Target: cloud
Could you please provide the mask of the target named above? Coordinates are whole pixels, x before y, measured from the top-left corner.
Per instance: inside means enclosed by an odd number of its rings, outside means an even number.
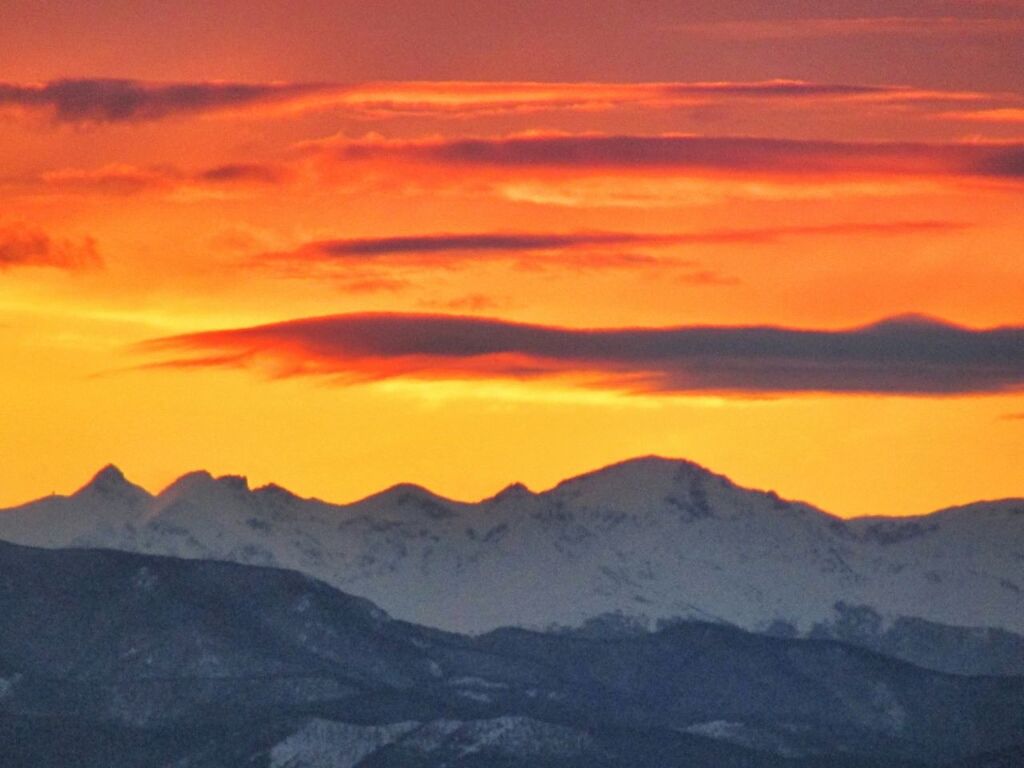
[[[316,241],[304,244],[291,251],[264,254],[253,260],[257,265],[276,269],[293,270],[331,268],[349,275],[389,273],[394,268],[421,268],[454,267],[472,263],[508,262],[530,268],[575,266],[581,268],[630,267],[657,263],[653,257],[622,250],[629,247],[646,246],[658,247],[679,242],[679,236],[617,232],[591,232],[565,233],[507,232],[448,233]]]
[[[5,107],[32,111],[44,110],[58,123],[122,123],[151,121],[177,116],[207,113],[292,100],[317,91],[321,86],[306,84],[259,84],[208,82],[176,83],[154,83],[125,79],[66,79],[37,84],[0,83],[0,108]]]
[[[102,263],[94,240],[90,238],[77,242],[67,239],[54,239],[40,229],[24,224],[0,225],[0,271],[18,267],[48,267],[69,270],[79,270],[99,267]]]
[[[758,201],[810,201],[863,198],[874,199],[921,195],[933,195],[947,191],[941,178],[815,178],[726,175],[684,169],[642,173],[626,167],[617,169],[565,169],[551,170],[497,169],[493,172],[498,178],[487,181],[490,193],[513,203],[574,208],[627,208],[648,210],[655,208],[689,207],[749,200]],[[437,187],[458,190],[459,179],[453,171],[432,179]],[[463,185],[468,188],[473,177],[468,177]],[[469,191],[480,190],[479,183]]]
[[[45,184],[57,188],[61,191],[96,192],[104,194],[127,195],[148,191],[172,189],[182,182],[184,175],[180,170],[170,167],[141,167],[127,164],[117,163],[95,168],[67,168],[44,172],[39,179]]]
[[[338,95],[335,105],[376,118],[394,116],[422,116],[457,117],[545,111],[593,111],[633,107],[656,109],[701,106],[720,102],[779,101],[870,101],[899,103],[918,101],[963,101],[983,98],[982,94],[972,92],[924,90],[905,86],[829,83],[776,79],[763,81],[733,82],[532,82],[456,81],[386,82],[357,85]]]
[[[269,100],[293,93],[297,86],[286,86],[228,83],[152,83],[123,79],[69,79],[29,85],[7,84],[0,85],[0,104],[30,109],[39,108],[51,110],[55,121],[72,123],[95,122],[123,122],[153,120],[175,115],[215,111]]]
[[[697,286],[734,286],[739,285],[743,282],[737,277],[719,272],[714,270],[702,269],[690,269],[683,272],[679,277],[679,281],[686,284]]]
[[[661,242],[663,237],[629,233],[581,232],[568,234],[548,233],[491,233],[439,234],[319,241],[304,247],[317,255],[333,259],[371,259],[384,256],[419,255],[440,253],[455,254],[493,251],[500,252],[557,250],[586,246],[601,246]]]
[[[386,161],[457,167],[491,167],[511,170],[638,171],[647,173],[658,170],[710,174],[767,175],[794,178],[806,177],[863,176],[881,177],[974,176],[1012,179],[1024,177],[1024,143],[845,142],[732,136],[567,134],[526,134],[506,137],[403,140],[391,140],[375,137],[356,140],[337,138],[304,144],[304,150],[341,162]]]
[[[686,35],[738,41],[763,40],[771,41],[837,37],[868,36],[934,37],[949,38],[972,36],[993,36],[1018,35],[1024,32],[1024,19],[999,17],[985,18],[978,17],[902,16],[873,17],[842,17],[753,20],[729,20],[673,25],[670,30]]]
[[[137,123],[184,116],[229,112],[272,115],[328,110],[377,119],[412,115],[441,117],[546,111],[591,111],[631,107],[656,109],[702,105],[724,101],[833,101],[840,100],[897,102],[974,100],[984,96],[973,92],[923,90],[905,86],[819,83],[797,80],[776,80],[745,82],[649,82],[643,83],[447,81],[374,82],[357,84],[319,83],[155,82],[127,79],[80,78],[37,83],[0,83],[0,110],[46,114],[57,123],[86,124]]]
[[[385,275],[356,275],[342,276],[338,277],[338,287],[346,293],[353,294],[361,294],[387,292],[396,292],[404,290],[412,285],[409,281],[400,277]]]
[[[459,264],[510,261],[524,266],[639,267],[694,266],[690,262],[654,257],[637,251],[694,245],[767,244],[794,237],[865,235],[902,235],[957,230],[967,226],[959,222],[932,220],[908,220],[889,222],[862,222],[758,228],[736,228],[677,233],[649,233],[604,231],[548,232],[495,232],[441,233],[312,241],[290,251],[262,254],[253,260],[257,265],[293,271],[305,265],[314,268],[334,266],[345,271],[385,269],[391,266],[420,267],[455,266]],[[735,280],[711,272],[689,270],[686,281],[697,284],[732,284]]]
[[[222,165],[207,169],[195,175],[193,180],[215,184],[243,184],[274,185],[279,184],[289,179],[291,175],[283,166],[265,163],[237,163]]]
[[[143,352],[168,356],[159,366],[199,367],[224,365],[269,370],[274,376],[329,375],[343,384],[393,378],[440,379],[568,379],[580,386],[648,393],[678,394],[706,392],[742,396],[818,393],[938,396],[1010,392],[1024,390],[1024,326],[974,330],[917,316],[904,316],[849,330],[808,330],[763,326],[687,326],[663,328],[563,328],[462,316],[407,314],[354,314],[300,319],[253,327],[197,333],[155,340],[142,345]]]
[[[442,300],[424,300],[419,302],[419,306],[430,309],[441,309],[460,312],[476,312],[499,309],[507,305],[507,301],[501,300],[495,297],[479,293],[475,293]]]
[[[1013,124],[1024,123],[1024,108],[1014,108],[1007,107],[970,111],[955,111],[942,113],[937,117],[952,120],[959,120],[963,121],[1002,124]]]
[[[39,177],[42,182],[61,191],[118,195],[131,195],[149,192],[171,192],[189,189],[239,187],[260,187],[284,184],[296,178],[296,171],[284,165],[272,163],[243,163],[225,164],[194,171],[187,171],[177,167],[164,165],[143,167],[116,163],[94,168],[68,168],[45,172]]]

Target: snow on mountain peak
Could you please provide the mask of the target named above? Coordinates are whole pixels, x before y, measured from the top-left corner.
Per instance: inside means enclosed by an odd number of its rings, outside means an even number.
[[[411,483],[400,483],[360,501],[357,505],[368,510],[371,514],[376,510],[391,512],[398,512],[402,515],[411,513],[424,515],[435,520],[454,516],[461,504],[438,495],[421,486]]]
[[[205,470],[196,470],[180,476],[157,495],[157,499],[176,498],[210,486],[215,480],[211,473]]]
[[[656,511],[672,505],[672,500],[692,496],[699,507],[707,506],[702,501],[708,486],[715,484],[732,486],[727,480],[689,461],[649,456],[625,461],[563,481],[542,496],[558,499],[575,507],[593,509],[612,509],[638,511]]]
[[[254,489],[253,493],[263,497],[267,497],[283,501],[292,502],[303,501],[303,498],[283,487],[275,483],[269,483]]]
[[[205,470],[200,470],[185,474],[170,484],[156,496],[150,509],[150,515],[160,515],[170,509],[186,505],[213,512],[221,511],[247,505],[251,492],[246,478],[240,476],[230,475],[215,477]]]
[[[247,477],[239,475],[224,475],[216,478],[216,482],[221,486],[239,492],[249,492],[250,488]]]
[[[968,519],[975,520],[981,516],[998,517],[1011,517],[1024,516],[1024,498],[1008,498],[993,500],[979,501],[940,510],[920,517],[926,517],[934,520],[941,519]]]
[[[526,485],[520,482],[516,482],[507,486],[492,497],[485,501],[493,503],[518,503],[536,496]]]
[[[478,505],[449,500],[408,482],[343,507],[296,496],[274,485],[251,491],[245,478],[194,472],[179,478],[158,495],[116,493],[117,488],[134,488],[116,468],[106,468],[77,496],[49,498],[0,515],[0,538],[44,546],[94,546],[296,568],[377,603],[404,619],[473,633],[505,624],[573,626],[610,612],[651,621],[700,615],[756,629],[780,620],[803,631],[832,618],[836,601],[869,606],[881,616],[910,616],[962,626],[992,626],[1022,632],[1020,561],[1024,560],[1024,501],[991,502],[915,519],[840,520],[805,504],[783,500],[774,493],[746,489],[692,462],[651,456],[621,462],[568,480],[540,494],[516,483]]]
[[[119,499],[130,502],[135,502],[150,498],[150,494],[140,487],[129,482],[121,470],[113,464],[108,464],[93,476],[91,480],[74,493],[73,498],[80,498],[92,496],[108,499]]]
[[[115,488],[127,482],[125,477],[119,468],[112,464],[108,464],[96,473],[77,493],[85,492],[91,489],[93,490],[102,491]]]
[[[204,495],[212,493],[217,494],[227,491],[237,494],[248,493],[250,489],[246,478],[242,476],[230,475],[215,477],[206,470],[198,470],[184,474],[158,494],[157,498],[163,500],[175,500],[185,497]]]
[[[127,482],[125,476],[121,470],[113,464],[108,464],[98,471],[91,480],[90,484],[105,483],[123,483]]]

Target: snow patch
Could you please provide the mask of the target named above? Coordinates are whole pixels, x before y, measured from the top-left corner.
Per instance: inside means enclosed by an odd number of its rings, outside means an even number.
[[[314,718],[286,739],[275,745],[269,752],[269,768],[293,768],[298,765],[307,768],[353,768],[365,758],[420,726],[417,722],[407,722],[378,726],[362,726]]]

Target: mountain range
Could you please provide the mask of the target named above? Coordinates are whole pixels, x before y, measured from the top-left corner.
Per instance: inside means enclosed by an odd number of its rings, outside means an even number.
[[[512,627],[470,637],[395,620],[365,599],[353,597],[298,572],[227,563],[93,550],[47,550],[0,543],[0,763],[6,767],[131,768],[556,768],[820,768],[996,768],[1018,765],[1024,756],[1024,677],[950,676],[839,642],[771,637],[716,623],[689,621],[642,634],[542,633]]]
[[[196,472],[183,476],[155,496],[128,481],[117,468],[107,467],[71,496],[53,496],[0,512],[0,540],[46,548],[99,548],[292,569],[375,603],[397,619],[451,632],[479,635],[507,626],[606,637],[634,636],[682,622],[711,623],[776,637],[838,639],[936,670],[967,674],[1024,674],[1024,499],[983,502],[915,517],[840,519],[804,503],[783,500],[773,493],[745,489],[693,463],[646,456],[564,481],[541,494],[516,484],[475,505],[449,500],[414,485],[398,485],[354,504],[338,505],[299,497],[273,484],[251,490],[244,478]]]

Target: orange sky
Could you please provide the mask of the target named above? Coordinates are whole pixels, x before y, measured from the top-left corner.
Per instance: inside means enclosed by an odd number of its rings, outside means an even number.
[[[782,2],[753,14],[744,2],[522,2],[91,3],[89,8],[11,0],[0,36],[0,360],[0,506],[72,489],[108,461],[151,490],[198,466],[342,502],[408,480],[456,498],[481,498],[518,479],[537,489],[605,463],[649,453],[690,458],[747,485],[769,488],[843,515],[913,514],[975,499],[1024,495],[1024,70],[1024,2]]]

